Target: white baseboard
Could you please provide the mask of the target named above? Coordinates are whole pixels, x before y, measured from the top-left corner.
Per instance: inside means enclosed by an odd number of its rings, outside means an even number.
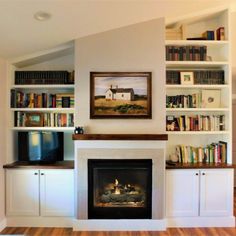
[[[161,220],[76,220],[78,219],[74,220],[73,229],[75,231],[162,231],[166,230],[166,221],[165,219]]]
[[[74,218],[66,217],[34,217],[28,216],[30,217],[7,217],[7,226],[10,227],[73,227],[73,222]]]
[[[5,217],[1,222],[0,220],[0,232],[5,228],[7,227],[7,222]]]
[[[235,227],[235,217],[233,216],[229,217],[180,217],[170,218],[166,218],[167,228],[176,227]]]

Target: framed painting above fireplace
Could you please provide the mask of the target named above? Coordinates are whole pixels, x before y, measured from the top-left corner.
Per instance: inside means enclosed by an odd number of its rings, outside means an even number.
[[[150,119],[152,118],[151,91],[151,81],[152,77],[151,72],[90,72],[90,118],[93,119],[106,118],[125,119],[127,118]]]

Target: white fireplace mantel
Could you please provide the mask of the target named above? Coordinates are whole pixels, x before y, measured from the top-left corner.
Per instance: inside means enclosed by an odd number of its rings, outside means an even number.
[[[75,140],[75,184],[76,194],[75,198],[77,215],[74,224],[74,230],[85,231],[97,231],[101,230],[105,231],[118,230],[120,231],[125,230],[166,230],[165,209],[165,190],[164,186],[165,174],[165,150],[167,138],[167,135],[111,135],[107,134],[105,135],[73,135],[73,139]],[[135,219],[131,220],[123,219],[116,220],[110,219],[104,220],[88,219],[87,214],[87,205],[88,176],[87,163],[88,159],[152,159],[153,166],[152,175],[152,219],[143,219],[139,220]]]

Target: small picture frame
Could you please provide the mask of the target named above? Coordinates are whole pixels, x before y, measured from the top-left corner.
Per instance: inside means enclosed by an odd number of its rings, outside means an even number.
[[[41,113],[26,113],[26,117],[25,124],[26,127],[42,127],[43,125],[43,114]]]
[[[193,85],[194,83],[194,77],[193,72],[185,72],[181,71],[180,74],[180,78],[182,86],[183,85]]]

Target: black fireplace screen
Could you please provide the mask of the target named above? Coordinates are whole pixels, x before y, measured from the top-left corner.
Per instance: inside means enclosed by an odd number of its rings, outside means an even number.
[[[146,219],[151,218],[151,206],[152,184],[152,160],[94,160],[90,159],[88,162],[88,218],[91,219]]]

